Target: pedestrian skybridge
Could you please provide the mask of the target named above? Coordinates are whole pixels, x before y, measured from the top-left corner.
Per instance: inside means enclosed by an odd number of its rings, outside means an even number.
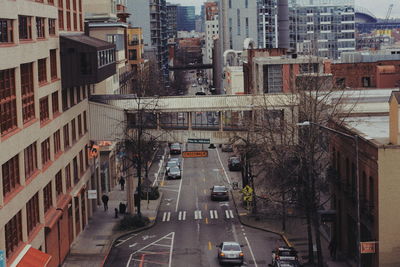
[[[134,95],[93,95],[90,100],[90,113],[91,141],[119,141],[124,139],[127,129],[136,130],[141,124],[145,127],[147,133],[161,141],[174,142],[186,142],[189,138],[208,139],[217,144],[229,142],[233,138],[249,131],[249,125],[256,119],[258,110],[276,118],[278,125],[280,120],[294,118],[295,108],[297,101],[292,94],[269,94],[267,95],[229,95],[207,96],[188,96],[145,98],[138,98]]]

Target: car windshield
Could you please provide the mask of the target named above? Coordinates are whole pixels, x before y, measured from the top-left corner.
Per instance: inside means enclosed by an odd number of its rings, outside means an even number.
[[[180,171],[178,167],[175,166],[170,169],[170,173],[179,173]]]
[[[286,250],[282,251],[282,250],[278,253],[282,256],[294,256],[296,255],[295,251]]]
[[[225,186],[214,186],[214,187],[213,191],[216,192],[226,192],[227,191]]]
[[[180,146],[176,144],[172,144],[174,145],[171,145],[171,149],[180,149]]]
[[[232,158],[230,159],[232,163],[239,163],[240,161],[240,159],[236,157],[234,158]]]
[[[279,266],[282,267],[297,267],[296,263],[292,262],[285,261],[281,261]]]
[[[176,167],[177,166],[177,162],[175,161],[170,161],[167,163],[167,167]]]
[[[241,249],[239,245],[235,244],[225,244],[223,247],[223,251],[241,251]]]

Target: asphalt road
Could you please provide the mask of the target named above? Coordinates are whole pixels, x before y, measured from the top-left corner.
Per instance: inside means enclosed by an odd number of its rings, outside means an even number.
[[[282,242],[279,236],[266,232],[242,226],[239,221],[232,199],[226,202],[210,201],[210,188],[214,185],[229,185],[231,179],[239,178],[240,172],[228,172],[226,164],[230,154],[211,149],[208,158],[188,158],[182,159],[182,165],[183,171],[181,180],[169,180],[161,181],[161,189],[164,194],[155,226],[143,232],[126,236],[116,241],[104,266],[171,266],[175,267],[202,266],[218,266],[216,245],[224,241],[236,241],[243,245],[243,251],[245,255],[245,261],[244,266],[267,266],[271,261],[271,250]],[[192,150],[201,150],[201,145],[190,144],[185,149]]]

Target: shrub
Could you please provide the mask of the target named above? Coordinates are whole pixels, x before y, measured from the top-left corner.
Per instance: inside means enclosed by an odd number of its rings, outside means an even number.
[[[134,230],[145,226],[149,224],[150,221],[148,217],[135,215],[127,215],[122,219],[121,219],[118,225],[118,230],[124,231],[127,230]]]

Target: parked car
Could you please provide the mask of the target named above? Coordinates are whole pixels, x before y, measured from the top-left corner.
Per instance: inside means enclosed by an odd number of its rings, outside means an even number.
[[[173,143],[172,145],[171,143],[170,150],[170,154],[181,154],[181,147],[179,143]]]
[[[229,196],[227,187],[225,186],[214,185],[211,189],[210,187],[211,193],[211,200],[220,200],[227,201],[229,200]]]
[[[237,264],[242,265],[244,261],[244,254],[242,250],[243,246],[236,242],[223,242],[219,245],[217,245],[218,251],[218,257],[217,255],[220,264],[230,263],[231,264]]]
[[[168,174],[170,168],[175,167],[179,167],[179,163],[178,162],[169,160],[166,165],[166,174]]]
[[[176,162],[177,166],[181,167],[181,162],[180,158],[171,158],[170,157],[169,162]]]
[[[240,157],[236,156],[233,156],[229,158],[228,163],[228,167],[229,171],[241,171],[242,167],[242,166],[241,162]]]
[[[171,167],[168,172],[167,178],[170,179],[181,179],[181,171],[179,167],[177,166],[173,166],[175,167]]]
[[[272,266],[277,267],[285,267],[283,266],[292,267],[298,267],[299,265],[298,259],[297,252],[293,247],[281,246],[282,247],[278,247],[272,251]]]
[[[230,144],[223,144],[221,150],[223,152],[233,152],[233,146]]]
[[[206,95],[206,93],[202,91],[199,91],[194,94],[196,95]]]

